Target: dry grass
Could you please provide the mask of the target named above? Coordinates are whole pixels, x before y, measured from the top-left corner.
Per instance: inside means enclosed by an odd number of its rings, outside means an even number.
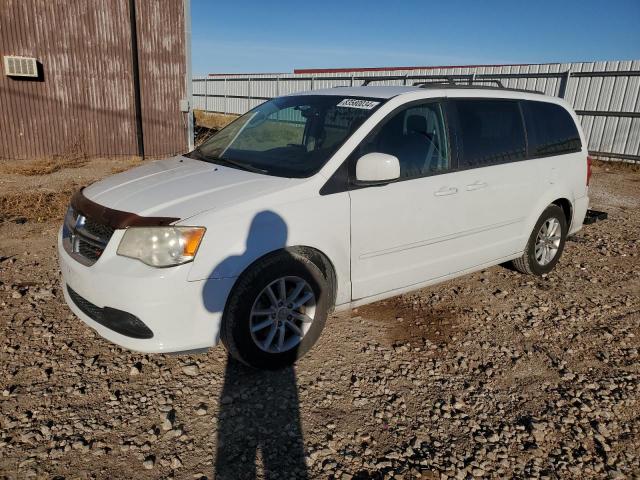
[[[38,222],[45,222],[57,219],[62,220],[72,195],[78,188],[78,186],[71,184],[60,190],[55,191],[49,190],[40,190],[17,193],[0,194],[0,223],[19,220],[23,219]]]
[[[599,169],[607,171],[625,171],[640,172],[640,163],[636,162],[614,161],[608,161],[593,159],[593,166]]]
[[[194,112],[195,122],[197,126],[205,127],[210,129],[219,130],[224,127],[232,121],[239,117],[237,115],[227,114],[223,114],[201,111],[203,110],[195,110]]]
[[[138,166],[142,164],[144,160],[140,157],[131,157],[125,160],[122,164],[115,166],[111,169],[111,174],[115,174],[123,172]]]
[[[68,155],[66,156],[55,156],[36,158],[28,160],[4,160],[0,162],[0,174],[9,174],[31,176],[50,174],[66,168],[79,168],[87,164],[88,158],[83,155]]]
[[[0,175],[11,175],[6,179],[0,176],[0,225],[7,222],[25,220],[32,222],[58,221],[62,219],[72,195],[81,185],[87,185],[107,176],[127,170],[140,165],[143,161],[137,156],[122,156],[110,158],[91,158],[80,156],[69,155],[29,160],[14,160],[0,161]],[[60,172],[66,168],[67,172]]]

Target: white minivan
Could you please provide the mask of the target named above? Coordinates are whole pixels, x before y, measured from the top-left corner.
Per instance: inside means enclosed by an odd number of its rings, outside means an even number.
[[[434,85],[418,87],[345,87],[299,93],[273,99],[244,114],[187,155],[149,163],[85,187],[74,195],[59,236],[59,255],[66,301],[74,313],[104,337],[124,347],[141,352],[191,351],[210,347],[220,340],[235,358],[253,367],[273,369],[290,364],[309,350],[321,334],[328,314],[414,290],[507,261],[524,273],[543,275],[555,267],[568,236],[580,230],[587,209],[590,161],[577,117],[562,99],[506,88]]]

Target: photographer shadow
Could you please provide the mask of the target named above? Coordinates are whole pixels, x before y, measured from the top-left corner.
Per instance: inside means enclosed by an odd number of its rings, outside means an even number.
[[[303,435],[300,420],[298,391],[294,367],[288,367],[274,371],[256,370],[241,363],[228,355],[223,385],[219,400],[214,478],[221,480],[282,479],[307,479]],[[288,234],[286,223],[279,215],[271,211],[262,211],[253,218],[247,237],[245,251],[240,255],[227,257],[213,271],[211,277],[218,278],[227,272],[238,271],[265,252],[285,248]],[[211,294],[217,280],[209,279],[203,291],[203,300],[208,312],[223,312],[224,306],[218,295]]]

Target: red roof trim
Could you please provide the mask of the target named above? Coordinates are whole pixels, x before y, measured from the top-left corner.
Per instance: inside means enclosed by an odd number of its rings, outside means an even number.
[[[421,70],[466,68],[493,67],[518,66],[539,65],[548,65],[546,64],[486,64],[482,65],[467,65],[445,66],[422,66],[374,67],[352,68],[338,68],[304,69],[295,69],[293,74],[318,74],[339,73],[362,72],[374,72],[378,71],[383,72],[402,70]],[[557,62],[555,63],[548,63],[551,64],[558,64]]]
[[[240,76],[261,75],[270,75],[274,76],[279,75],[286,75],[289,73],[285,73],[279,72],[280,73],[264,72],[243,73],[239,73],[235,72],[237,73],[210,73],[207,75],[211,77],[220,76]]]

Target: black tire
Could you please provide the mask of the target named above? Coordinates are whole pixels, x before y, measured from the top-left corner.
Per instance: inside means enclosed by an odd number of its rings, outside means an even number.
[[[562,208],[554,204],[546,208],[538,220],[528,240],[524,253],[520,258],[516,259],[511,262],[512,266],[521,273],[540,276],[549,273],[555,266],[559,260],[564,248],[568,227],[566,218]],[[545,265],[541,265],[536,259],[535,254],[535,247],[538,234],[544,223],[554,218],[560,223],[561,231],[558,249],[553,259]]]
[[[307,258],[294,252],[281,251],[259,260],[240,276],[229,297],[224,313],[221,328],[221,341],[232,357],[254,368],[272,370],[282,368],[290,365],[307,353],[320,337],[333,302],[332,288],[320,269]],[[250,330],[250,314],[255,301],[263,290],[273,282],[284,276],[296,276],[306,281],[313,291],[316,299],[314,320],[297,347],[281,353],[271,353],[263,350],[254,342]]]

